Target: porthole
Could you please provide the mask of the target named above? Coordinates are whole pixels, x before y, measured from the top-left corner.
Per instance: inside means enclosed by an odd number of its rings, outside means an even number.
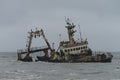
[[[75,49],[78,50],[78,48]]]
[[[64,51],[67,52],[67,50]]]
[[[81,49],[83,49],[82,46]]]
[[[75,47],[73,50],[75,51]]]
[[[68,49],[68,53],[70,50],[71,49]]]

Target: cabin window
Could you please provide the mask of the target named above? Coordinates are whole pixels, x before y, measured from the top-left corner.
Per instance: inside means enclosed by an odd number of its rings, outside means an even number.
[[[75,49],[78,50],[78,48]]]
[[[78,51],[80,48],[77,48]]]
[[[67,52],[67,50],[64,51]]]
[[[87,48],[85,47],[84,45],[83,49]]]
[[[73,50],[75,51],[75,47]]]
[[[68,53],[70,50],[71,49],[68,49]]]
[[[82,46],[81,49],[83,49]]]

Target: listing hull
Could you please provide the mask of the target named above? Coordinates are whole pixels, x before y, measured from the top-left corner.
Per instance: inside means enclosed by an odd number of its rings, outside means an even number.
[[[50,62],[54,62],[65,63],[81,63],[85,62],[86,63],[91,62],[95,62],[108,63],[112,61],[112,56],[108,58],[104,58],[96,56],[89,56],[83,57],[79,59],[74,59],[64,60],[66,59],[58,60],[54,60],[51,58],[46,57],[42,56],[41,58],[41,56],[37,56],[37,60],[36,61]]]

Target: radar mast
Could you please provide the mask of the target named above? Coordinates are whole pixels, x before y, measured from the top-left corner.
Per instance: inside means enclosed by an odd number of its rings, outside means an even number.
[[[71,23],[68,17],[66,20],[67,27],[66,25],[66,27],[68,31],[68,35],[70,44],[74,44],[74,42],[75,42],[73,37],[75,32],[77,31],[74,30],[75,26],[74,23]]]

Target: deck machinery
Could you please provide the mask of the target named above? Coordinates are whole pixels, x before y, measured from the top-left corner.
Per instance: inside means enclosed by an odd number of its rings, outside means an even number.
[[[18,60],[25,61],[31,61],[29,62],[33,61],[31,56],[30,55],[31,53],[43,51],[45,55],[44,56],[45,58],[49,57],[48,52],[49,49],[51,52],[51,56],[54,51],[51,47],[46,37],[45,36],[44,31],[42,29],[40,30],[35,29],[37,30],[35,31],[30,30],[32,31],[27,33],[29,33],[28,40],[30,41],[26,41],[29,43],[27,44],[26,45],[27,48],[25,49],[21,49],[17,51],[18,56]],[[47,47],[31,47],[33,37],[34,38],[40,37],[41,35],[45,41],[47,45]],[[25,54],[25,57],[23,58],[22,59],[22,54]]]

